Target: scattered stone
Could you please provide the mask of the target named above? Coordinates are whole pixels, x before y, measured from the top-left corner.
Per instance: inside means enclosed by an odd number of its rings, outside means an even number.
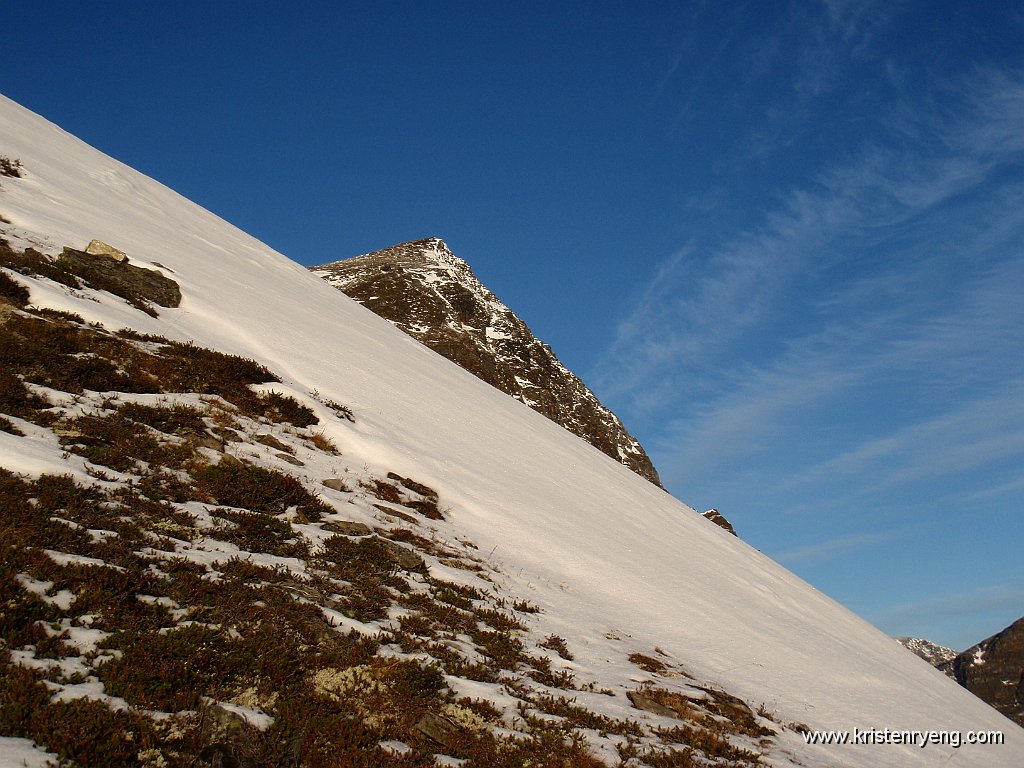
[[[225,443],[218,438],[208,435],[195,435],[192,441],[197,448],[206,448],[222,454],[225,449]]]
[[[323,530],[334,533],[350,536],[365,536],[372,533],[372,529],[368,526],[362,523],[351,521],[329,521],[322,524]]]
[[[415,726],[418,731],[443,747],[447,747],[455,741],[460,733],[459,729],[450,719],[427,711],[420,719]]]
[[[713,508],[702,513],[704,517],[727,531],[733,535],[738,537],[731,523],[716,509]]]
[[[126,253],[102,241],[94,239],[86,246],[85,253],[90,255],[108,258],[116,262],[123,263],[127,262],[128,258]]]
[[[400,520],[412,524],[419,525],[420,523],[415,517],[395,509],[389,508],[379,504],[374,504],[373,506],[391,518]]]
[[[226,467],[234,468],[243,466],[243,462],[237,458],[226,452],[222,454],[218,463]]]
[[[635,708],[662,716],[674,718],[678,717],[677,712],[671,708],[655,701],[654,699],[640,691],[628,691],[627,696]]]
[[[387,539],[380,539],[382,545],[389,553],[398,565],[404,570],[415,571],[421,570],[425,568],[425,561],[415,552]]]
[[[255,438],[257,442],[272,448],[278,451],[282,451],[290,453],[295,452],[292,448],[269,433],[264,433],[256,436]]]
[[[347,484],[341,478],[329,478],[322,481],[322,484],[326,487],[333,490],[341,492],[345,492],[349,490]]]
[[[240,433],[233,429],[221,426],[215,426],[210,429],[217,437],[221,438],[223,442],[227,443],[232,442],[243,442],[244,438]]]
[[[274,454],[278,458],[290,464],[297,466],[305,466],[304,462],[287,453],[279,452]]]

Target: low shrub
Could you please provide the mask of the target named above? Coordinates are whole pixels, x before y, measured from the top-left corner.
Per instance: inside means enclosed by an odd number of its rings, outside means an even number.
[[[110,415],[87,415],[65,422],[65,431],[71,433],[61,438],[62,444],[72,452],[82,456],[90,462],[123,472],[134,469],[139,461],[147,463],[151,467],[182,467],[195,454],[192,446],[160,439],[144,425],[126,417],[124,409]]]
[[[301,482],[292,477],[273,470],[247,465],[236,465],[222,462],[216,465],[210,465],[194,472],[195,490],[200,500],[211,500],[216,504],[241,508],[273,515],[280,514],[293,507],[309,521],[319,520],[323,514],[332,514],[334,509],[305,489]]]
[[[19,159],[13,159],[0,154],[0,175],[18,178],[22,177],[23,166]]]
[[[264,366],[253,360],[193,345],[189,343],[170,342],[160,350],[159,361],[155,366],[168,391],[189,392],[204,394],[219,395],[235,405],[252,400],[255,396],[248,386],[252,384],[275,382],[280,380]]]
[[[264,513],[233,510],[215,509],[211,511],[214,516],[228,521],[230,525],[220,529],[213,534],[216,538],[235,544],[244,551],[264,553],[284,557],[302,557],[308,554],[308,545],[301,539],[297,541],[290,525],[286,522]]]
[[[565,639],[557,635],[553,634],[547,637],[544,641],[539,644],[540,646],[554,651],[562,658],[570,661],[574,658],[567,646]]]
[[[258,414],[276,423],[289,423],[297,427],[307,427],[319,423],[319,419],[310,408],[298,402],[295,398],[273,391],[256,394],[254,405]]]
[[[30,297],[30,293],[27,287],[13,279],[5,272],[0,271],[0,299],[5,299],[16,306],[23,307],[28,304]]]
[[[166,434],[181,435],[201,434],[205,432],[206,426],[199,410],[191,406],[182,404],[164,405],[155,406],[136,403],[126,403],[119,407],[118,412],[120,416],[135,422],[146,425]]]
[[[221,693],[229,689],[236,675],[246,671],[240,669],[235,652],[236,641],[223,632],[194,624],[175,628],[165,632],[123,633],[108,640],[104,645],[121,651],[121,655],[98,667],[97,672],[109,694],[124,698],[133,706],[170,712],[196,708],[204,695],[219,699]]]

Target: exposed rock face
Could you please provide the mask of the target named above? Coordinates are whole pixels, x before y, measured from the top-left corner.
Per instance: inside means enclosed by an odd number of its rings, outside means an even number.
[[[120,263],[127,262],[128,258],[126,253],[102,241],[94,239],[90,242],[85,250],[86,254],[106,257]]]
[[[941,669],[941,665],[951,661],[957,656],[957,652],[947,647],[941,646],[926,639],[910,637],[896,637],[896,641],[915,654],[929,663]],[[947,670],[942,670],[946,672],[952,676],[951,672]]]
[[[94,246],[94,252],[90,253],[65,247],[55,265],[74,275],[96,289],[109,291],[135,304],[149,302],[165,307],[179,307],[182,297],[178,284],[158,271],[128,264],[126,255],[107,245],[108,252]],[[91,246],[100,241],[92,241]]]
[[[366,255],[314,267],[310,270],[435,351],[571,431],[660,487],[657,472],[640,444],[582,382],[559,362],[550,347],[536,339],[524,322],[479,282],[466,262],[453,255],[445,243],[436,237],[401,244]]]
[[[718,525],[733,535],[737,536],[736,532],[730,522],[716,509],[713,508],[702,513],[704,517]]]
[[[938,668],[949,673],[963,686],[1015,722],[1024,726],[1024,617],[1002,631],[964,651]]]

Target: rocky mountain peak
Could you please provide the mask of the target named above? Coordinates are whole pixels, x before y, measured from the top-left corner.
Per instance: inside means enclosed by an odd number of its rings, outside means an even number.
[[[397,263],[416,264],[433,264],[442,268],[447,268],[459,272],[473,274],[467,262],[456,256],[442,238],[430,237],[391,246],[376,253]]]
[[[453,254],[445,242],[437,237],[402,243],[368,254],[315,267],[310,270],[435,351],[572,432],[660,487],[656,470],[640,444],[582,382],[559,361],[550,347],[537,339],[523,321],[477,279],[468,263]]]
[[[922,638],[902,636],[894,639],[903,646],[924,660],[936,667],[951,661],[957,657],[957,651]]]

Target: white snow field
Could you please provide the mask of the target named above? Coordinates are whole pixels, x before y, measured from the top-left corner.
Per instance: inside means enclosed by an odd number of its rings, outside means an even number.
[[[772,765],[833,766],[1024,766],[1024,731],[872,626],[688,507],[553,423],[427,349],[296,263],[165,187],[105,155],[4,97],[0,97],[0,154],[22,161],[24,179],[0,179],[0,206],[10,243],[57,254],[64,245],[81,248],[94,238],[110,243],[143,267],[158,264],[182,286],[182,304],[151,319],[120,301],[87,301],[28,278],[34,304],[72,311],[115,330],[126,326],[257,359],[273,370],[299,399],[314,391],[353,408],[356,424],[328,434],[351,461],[416,478],[438,490],[453,529],[474,543],[518,594],[541,607],[548,630],[568,638],[578,676],[621,693],[609,702],[621,716],[646,715],[630,708],[621,691],[648,677],[625,659],[629,654],[662,651],[696,678],[774,712],[777,719],[823,730],[1002,731],[1004,745],[809,745],[789,730],[763,761]],[[23,450],[24,440],[0,439],[0,466],[27,473],[68,470],[57,451]],[[26,744],[0,741],[0,766],[37,760]]]

